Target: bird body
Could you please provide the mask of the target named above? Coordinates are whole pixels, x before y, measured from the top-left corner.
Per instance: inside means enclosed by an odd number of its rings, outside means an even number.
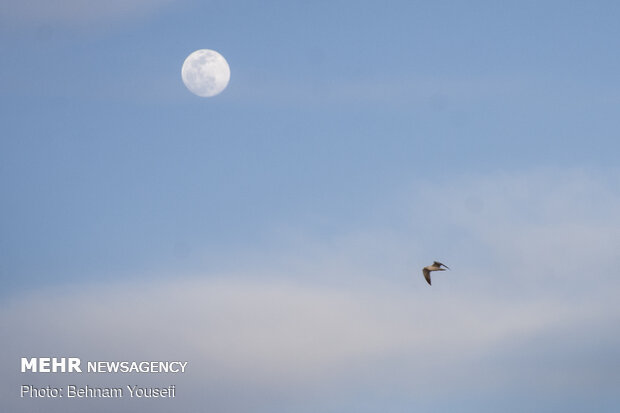
[[[430,273],[433,271],[445,271],[445,269],[445,268],[449,269],[446,265],[436,261],[434,261],[433,264],[428,266],[424,267],[422,271],[425,278],[429,285],[431,285],[431,277]],[[442,265],[444,267],[446,267],[442,269]]]

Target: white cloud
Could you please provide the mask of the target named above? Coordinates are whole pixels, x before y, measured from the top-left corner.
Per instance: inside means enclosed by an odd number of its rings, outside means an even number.
[[[187,375],[175,380],[184,395],[176,406],[194,406],[207,400],[217,410],[248,411],[333,411],[336,405],[352,398],[365,400],[382,395],[390,400],[427,405],[469,397],[471,410],[500,393],[507,400],[494,410],[521,411],[523,393],[568,410],[577,408],[574,400],[613,402],[618,374],[610,360],[617,360],[620,281],[611,275],[618,264],[620,197],[613,180],[580,171],[547,170],[432,185],[445,199],[430,203],[418,203],[427,191],[418,184],[401,211],[411,222],[390,231],[371,230],[330,242],[323,250],[314,243],[306,243],[308,253],[291,259],[277,271],[257,261],[254,269],[235,275],[174,276],[149,282],[137,280],[77,288],[46,290],[5,303],[0,311],[5,351],[0,356],[6,368],[0,384],[1,399],[9,401],[12,412],[26,411],[32,406],[10,395],[24,377],[16,373],[19,357],[31,355],[77,355],[85,359],[183,359],[191,362]],[[437,258],[433,253],[441,249],[453,271],[437,275],[433,287],[427,286],[415,265]],[[69,411],[82,405],[46,404],[46,411]],[[148,411],[167,411],[167,404],[148,404]],[[49,380],[66,383],[67,376],[50,376]],[[142,411],[140,406],[128,406],[126,411]],[[158,382],[159,377],[132,379]],[[292,249],[304,251],[302,240]],[[593,262],[598,270],[586,271]],[[413,264],[406,255],[417,256]]]
[[[222,404],[235,403],[234,398],[257,391],[271,395],[292,394],[303,404],[309,395],[351,385],[395,387],[408,395],[436,397],[447,388],[462,392],[481,391],[486,388],[524,382],[524,374],[560,376],[576,373],[567,387],[585,384],[579,378],[580,368],[561,366],[528,365],[529,372],[518,372],[523,368],[509,359],[520,353],[527,360],[538,341],[553,342],[555,328],[581,331],[594,320],[613,321],[606,315],[613,301],[608,296],[590,308],[556,299],[517,300],[509,301],[481,294],[439,294],[424,285],[398,290],[380,283],[351,288],[314,286],[285,280],[261,282],[236,277],[208,279],[191,278],[148,286],[125,283],[79,291],[53,292],[16,301],[3,309],[1,320],[6,336],[3,364],[17,370],[19,357],[36,355],[79,356],[87,360],[123,360],[180,359],[189,361],[188,375],[173,380],[186,396],[179,403],[194,403],[201,386],[225,386],[233,396],[218,399]],[[12,412],[32,405],[8,396],[26,378],[7,369],[3,375],[3,399],[13,400]],[[101,378],[54,376],[46,377],[46,383],[94,383]],[[162,382],[155,377],[135,378],[131,381]],[[54,406],[68,412],[72,406],[59,403]],[[121,385],[127,379],[116,376],[113,381]],[[547,348],[543,357],[553,356],[553,349]],[[591,351],[586,342],[585,357],[592,357]],[[556,379],[540,385],[559,385]],[[382,376],[381,383],[372,383]]]
[[[620,245],[617,229],[620,225],[620,193],[618,189],[618,172],[610,171],[607,176],[581,170],[557,168],[474,178],[470,177],[458,179],[454,182],[418,186],[410,203],[414,207],[408,211],[412,228],[427,234],[427,243],[434,249],[446,244],[452,249],[464,248],[468,257],[461,258],[470,266],[481,266],[485,269],[494,268],[488,275],[494,278],[501,275],[525,288],[542,289],[546,292],[559,282],[572,285],[606,278],[619,262],[617,251]],[[460,249],[454,255],[464,255]],[[424,199],[429,194],[433,194],[432,198]]]
[[[580,324],[603,313],[601,308],[595,307],[585,311],[556,300],[516,301],[508,302],[481,294],[475,295],[436,294],[424,285],[398,290],[380,283],[367,283],[361,288],[325,287],[282,280],[262,282],[240,278],[205,279],[192,278],[146,286],[125,283],[65,293],[59,291],[14,302],[2,311],[2,325],[10,334],[6,365],[17,365],[18,356],[53,354],[77,354],[90,359],[107,359],[180,357],[189,360],[195,378],[210,381],[214,379],[284,390],[293,384],[314,386],[349,376],[356,371],[367,374],[386,363],[399,361],[412,368],[411,372],[396,368],[394,374],[420,386],[439,385],[444,378],[432,372],[438,364],[460,366],[479,359],[486,353],[514,340],[536,336],[550,326],[570,321]],[[424,372],[424,380],[419,379],[419,372]]]

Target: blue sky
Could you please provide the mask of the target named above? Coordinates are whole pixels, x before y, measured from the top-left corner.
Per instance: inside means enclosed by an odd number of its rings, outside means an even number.
[[[198,375],[187,380],[190,396],[178,403],[189,406],[200,401],[199,381],[239,391],[257,411],[363,411],[456,411],[532,410],[579,411],[596,399],[601,411],[610,411],[619,399],[603,384],[620,380],[608,366],[617,366],[619,334],[610,332],[620,313],[614,297],[620,289],[616,276],[620,243],[619,105],[620,101],[620,6],[614,2],[356,2],[350,1],[268,2],[165,0],[108,1],[105,6],[81,0],[62,0],[53,7],[43,0],[3,3],[0,12],[0,132],[0,264],[2,315],[16,349],[64,353],[77,338],[91,344],[78,350],[86,357],[100,357],[99,341],[114,349],[133,349],[135,358],[148,341],[160,355],[180,354],[227,377],[226,383]],[[95,332],[82,321],[68,327],[66,340],[44,331],[32,338],[23,334],[21,318],[42,301],[61,314],[82,313],[101,320],[103,310],[88,303],[116,299],[116,311],[158,312],[149,304],[178,282],[181,286],[171,301],[189,305],[170,308],[172,318],[212,322],[224,341],[198,350],[205,337],[193,335],[190,321],[169,334],[194,345],[151,344],[152,329],[138,329],[121,338],[110,324]],[[220,51],[231,67],[231,83],[221,95],[207,99],[194,97],[181,82],[181,65],[189,53],[202,47]],[[426,364],[417,355],[424,345],[447,350],[461,339],[486,351],[481,355],[453,356],[457,367],[445,393],[423,392],[396,386],[393,377],[417,384],[414,373],[443,372],[448,364]],[[244,381],[236,356],[258,371],[292,363],[287,353],[300,354],[319,365],[296,373],[284,367],[269,381]],[[240,338],[211,319],[221,313],[248,343],[256,340],[257,352],[226,353],[222,348]],[[438,258],[453,268],[427,290],[419,269]],[[275,316],[272,347],[253,333],[248,312],[267,322]],[[320,339],[318,355],[290,337],[303,324]],[[208,394],[222,411],[250,411],[241,402],[214,394]],[[443,326],[419,326],[413,321],[435,313]],[[533,391],[529,376],[545,377],[554,385]],[[200,290],[217,304],[203,309],[193,290]],[[473,341],[452,332],[462,328],[481,335]],[[572,345],[559,353],[552,343],[568,338]],[[339,372],[326,386],[318,385],[332,368]],[[231,302],[217,302],[219,287],[231,295]],[[360,343],[379,334],[385,341],[367,346]],[[272,299],[291,295],[293,299],[274,307]],[[459,306],[474,306],[463,320]],[[440,385],[445,380],[432,374],[429,383]],[[489,311],[499,316],[479,325]],[[14,400],[13,411],[30,408]],[[480,374],[481,386],[467,387]],[[367,301],[376,305],[378,314],[365,307]],[[332,323],[326,313],[341,313]]]

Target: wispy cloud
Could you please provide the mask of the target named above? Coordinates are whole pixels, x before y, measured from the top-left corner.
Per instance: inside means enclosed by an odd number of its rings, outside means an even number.
[[[279,394],[294,394],[298,404],[333,387],[368,389],[396,389],[400,396],[435,399],[447,390],[454,393],[506,390],[513,386],[529,386],[530,375],[536,378],[536,391],[542,393],[559,390],[568,394],[592,386],[591,391],[618,377],[598,360],[618,356],[615,348],[600,343],[619,341],[612,327],[617,321],[617,306],[612,306],[612,297],[603,297],[597,304],[568,302],[558,299],[505,300],[484,294],[436,294],[430,289],[401,289],[369,284],[362,289],[325,288],[284,281],[260,283],[239,278],[213,280],[189,279],[146,287],[121,283],[107,288],[28,299],[2,311],[3,330],[7,332],[3,364],[17,370],[19,357],[37,355],[76,355],[92,360],[181,358],[190,362],[188,375],[173,379],[184,395],[178,402],[186,406],[194,404],[202,386],[227,384],[226,396],[211,396],[223,405],[236,403],[235,398],[251,397],[257,391],[266,393],[277,406]],[[3,400],[11,400],[11,411],[28,411],[32,403],[11,396],[22,381],[32,378],[15,373],[3,375]],[[58,375],[46,377],[46,383],[67,384],[68,377]],[[72,411],[73,404],[56,403],[48,411]],[[97,383],[102,378],[70,377],[70,382]],[[158,382],[162,379],[132,377],[132,381]],[[567,362],[577,356],[581,363]]]
[[[398,76],[387,79],[374,77],[364,78],[352,78],[336,73],[326,73],[325,77],[312,80],[282,78],[274,79],[270,74],[254,72],[236,72],[236,83],[244,85],[243,91],[234,89],[229,90],[230,98],[243,101],[254,100],[258,97],[272,104],[291,104],[314,107],[327,104],[340,105],[372,105],[379,104],[397,108],[427,107],[440,110],[449,104],[467,104],[519,98],[527,87],[527,81],[521,77],[500,76],[481,78],[474,77],[444,78],[418,75]]]
[[[34,404],[14,397],[19,383],[28,377],[17,374],[18,357],[32,355],[77,355],[87,359],[159,359],[180,358],[191,362],[187,375],[174,379],[182,395],[175,402],[180,409],[205,403],[220,411],[360,411],[351,400],[362,401],[369,411],[397,411],[399,406],[435,407],[444,411],[521,411],[534,401],[551,409],[569,411],[593,404],[602,412],[619,402],[613,384],[618,382],[619,335],[618,331],[620,282],[612,273],[619,263],[620,240],[618,236],[620,201],[615,172],[607,176],[572,170],[543,170],[481,178],[464,178],[458,183],[417,184],[403,199],[399,218],[411,220],[396,231],[375,231],[344,237],[321,250],[307,242],[311,255],[291,257],[278,271],[262,262],[235,274],[174,275],[150,282],[139,280],[42,291],[6,302],[0,311],[4,348],[1,358],[5,368],[0,389],[12,412],[29,411]],[[417,268],[435,258],[441,247],[453,270],[437,276],[434,287],[427,286]],[[126,405],[128,411],[169,411],[169,404]],[[45,403],[47,411],[79,411],[83,404]],[[431,188],[444,199],[419,204]],[[68,377],[49,375],[49,382],[67,383]],[[397,246],[414,239],[414,249]],[[71,377],[71,381],[91,381],[91,377]],[[156,376],[134,380],[162,381]],[[415,262],[408,261],[406,254],[417,256]],[[388,259],[400,264],[382,266]]]
[[[104,2],[100,2],[85,0],[62,0],[58,1],[38,0],[5,2],[0,10],[0,20],[12,24],[28,23],[75,26],[87,26],[94,23],[109,23],[142,16],[156,11],[162,7],[180,0],[112,0]]]

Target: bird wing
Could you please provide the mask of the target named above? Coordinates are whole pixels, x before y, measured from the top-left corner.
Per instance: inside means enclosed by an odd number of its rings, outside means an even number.
[[[449,269],[450,269],[449,267],[444,264],[440,263],[441,262],[434,261],[433,266],[439,267],[443,266]]]
[[[427,268],[423,268],[423,274],[425,278],[429,285],[431,285],[431,279],[430,272]]]

